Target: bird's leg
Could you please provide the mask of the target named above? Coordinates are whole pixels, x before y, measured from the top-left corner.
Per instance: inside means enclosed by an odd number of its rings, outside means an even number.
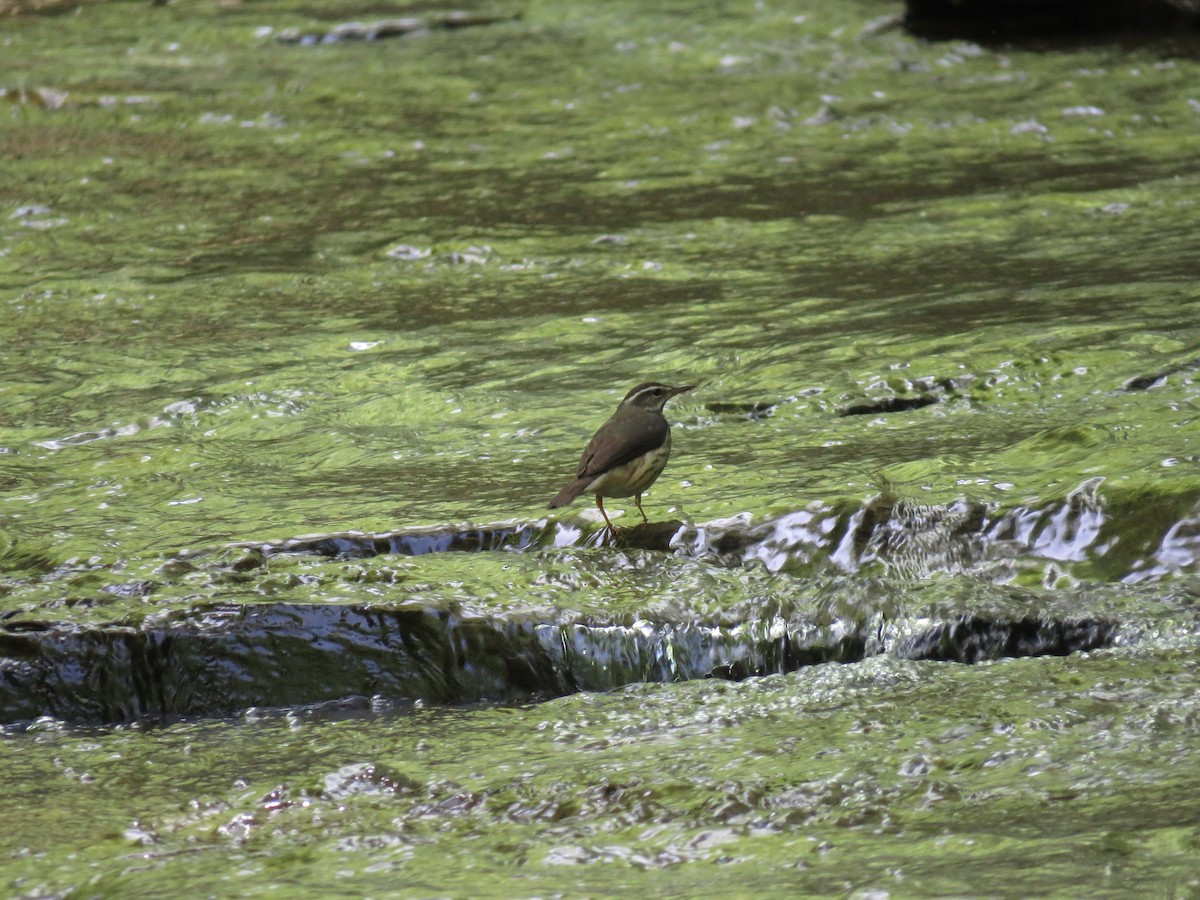
[[[615,529],[604,508],[601,495],[597,494],[596,497],[596,504],[604,519],[608,530],[611,531],[615,530]]]
[[[648,518],[642,507],[640,500],[641,495],[640,493],[635,495],[635,503],[639,511],[643,517],[644,524],[648,524]]]

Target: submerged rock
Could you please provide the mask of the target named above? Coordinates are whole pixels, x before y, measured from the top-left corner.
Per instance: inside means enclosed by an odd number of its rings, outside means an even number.
[[[306,705],[360,696],[454,704],[484,700],[523,701],[635,683],[785,674],[813,664],[857,662],[878,655],[971,663],[1007,657],[1061,655],[1147,640],[1197,643],[1191,573],[1200,554],[1200,507],[1191,496],[1102,495],[1103,480],[1093,477],[1056,502],[1006,508],[962,498],[948,504],[921,504],[881,493],[860,504],[816,504],[755,523],[749,514],[703,525],[670,520],[607,532],[572,519],[306,536],[177,554],[148,572],[98,565],[45,573],[44,593],[74,592],[71,603],[96,609],[86,624],[40,620],[38,606],[12,612],[0,625],[0,724],[49,716],[70,722],[117,722],[149,717],[227,715],[246,708]],[[125,618],[104,622],[104,604],[121,599]],[[1088,589],[1086,575],[1102,569],[1109,587]],[[204,593],[239,597],[238,602],[196,602]]]
[[[468,11],[449,11],[417,17],[398,17],[365,22],[350,22],[334,25],[324,29],[308,29],[290,28],[279,31],[276,35],[276,40],[282,43],[306,45],[323,44],[354,40],[371,41],[392,37],[421,34],[436,30],[448,30],[510,21],[515,17],[495,16]]]
[[[1089,619],[1078,621],[1044,620],[1033,617],[1007,621],[971,616],[952,622],[937,625],[897,644],[894,655],[904,659],[946,661],[972,664],[995,659],[1046,656],[1064,656],[1072,653],[1099,649],[1110,646],[1119,626],[1113,621]]]
[[[822,662],[853,663],[885,652],[906,658],[974,662],[1006,656],[1058,655],[1110,646],[1122,629],[1115,620],[1043,612],[1014,619],[996,604],[968,615],[951,603],[929,615],[902,611],[903,591],[885,587],[866,595],[854,586],[832,584],[824,597],[805,607],[732,622],[646,621],[608,624],[489,615],[455,606],[382,608],[359,605],[277,603],[208,605],[170,616],[149,616],[142,622],[86,627],[13,623],[0,629],[0,725],[51,717],[73,723],[111,723],[145,718],[226,715],[249,708],[309,705],[357,696],[456,704],[485,700],[537,700],[583,690],[608,690],[634,682],[669,682],[704,678],[735,679],[785,673]]]
[[[941,39],[963,37],[984,41],[1020,37],[1061,36],[1119,31],[1170,32],[1196,22],[1200,15],[1200,4],[1195,0],[906,0],[905,25],[910,31],[924,37]]]

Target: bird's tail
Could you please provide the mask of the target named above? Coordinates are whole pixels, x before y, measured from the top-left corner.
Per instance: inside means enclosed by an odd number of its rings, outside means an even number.
[[[583,493],[592,480],[591,478],[581,478],[569,484],[549,503],[547,508],[556,508],[568,505]]]

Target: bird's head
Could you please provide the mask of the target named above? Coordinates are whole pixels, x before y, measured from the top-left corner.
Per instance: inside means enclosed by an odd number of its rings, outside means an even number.
[[[636,408],[661,412],[666,402],[676,395],[693,389],[697,385],[690,385],[674,387],[655,382],[647,382],[639,385],[630,390],[621,403],[621,408]]]

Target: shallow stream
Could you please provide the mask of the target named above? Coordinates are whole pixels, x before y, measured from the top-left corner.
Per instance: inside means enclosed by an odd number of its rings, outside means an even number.
[[[1185,34],[1018,47],[920,41],[883,22],[900,7],[877,0],[825,4],[539,3],[464,7],[479,17],[367,41],[331,28],[411,12],[376,3],[103,2],[0,22],[0,771],[0,886],[11,896],[627,896],[634,889],[658,896],[1186,896],[1200,891],[1200,572],[1200,40]],[[674,454],[643,502],[652,522],[605,542],[590,503],[546,511],[589,437],[633,384],[649,379],[700,386],[670,403]],[[622,526],[639,520],[631,503],[612,501]]]

